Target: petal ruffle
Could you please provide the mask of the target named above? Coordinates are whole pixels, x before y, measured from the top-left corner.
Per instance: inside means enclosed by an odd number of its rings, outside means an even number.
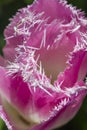
[[[36,92],[33,93],[33,89],[32,91],[32,95],[29,93],[25,91],[27,86],[26,87],[26,83],[23,82],[20,76],[15,77],[15,74],[14,77],[10,78],[10,86],[8,81],[9,88],[9,92],[8,92],[9,95],[6,95],[6,99],[3,97],[2,96],[2,101],[3,107],[5,107],[7,113],[13,126],[16,126],[16,128],[20,129],[21,128],[17,125],[16,125],[16,121],[20,122],[18,123],[24,122],[20,119],[22,118],[18,118],[22,112],[28,116],[31,119],[25,118],[27,116],[22,115],[26,120],[28,121],[33,119],[33,120],[37,120],[37,118],[35,119],[35,116],[40,118],[40,121],[43,116],[48,116],[46,117],[44,117],[43,123],[39,124],[41,125],[37,125],[33,128],[32,126],[31,130],[35,129],[42,130],[47,130],[53,128],[58,127],[64,124],[74,117],[73,116],[76,114],[76,113],[80,107],[84,98],[87,93],[86,87],[85,87],[83,83],[79,83],[74,86],[71,88],[70,89],[66,88],[66,90],[63,94],[62,89],[60,93],[53,92],[52,90],[49,90],[50,93],[51,91],[52,97],[42,90],[38,88],[37,87]],[[3,79],[1,83],[1,89],[0,87],[1,92],[1,96],[3,91],[5,95],[6,94],[7,94],[7,92],[8,91],[4,90],[8,88],[7,84],[5,75],[5,69],[4,71],[2,67],[0,71],[0,74],[2,71],[3,75]],[[26,124],[25,122],[23,126],[21,129],[25,130],[26,126],[27,128],[31,127],[30,124]],[[15,111],[14,110],[11,106],[6,103],[5,100],[3,103],[3,98],[6,100],[8,99],[8,103],[13,104],[14,109],[16,107]],[[16,111],[16,110],[20,110],[19,115]],[[31,112],[29,115],[28,111],[31,110]],[[36,113],[37,115],[37,116],[33,114]],[[29,88],[27,88],[28,92],[29,90]],[[15,112],[16,117],[14,115]],[[6,84],[4,84],[5,82],[6,82]],[[11,96],[12,94],[13,96],[13,97]],[[27,97],[28,101],[26,99]],[[26,108],[27,105],[27,110]],[[18,88],[19,86],[19,90]],[[38,94],[39,92],[39,96]],[[33,97],[31,96],[33,95]],[[30,99],[29,97],[30,95]],[[46,118],[48,117],[48,119]],[[57,122],[57,126],[56,124]]]
[[[44,122],[39,125],[36,126],[29,130],[50,130],[65,124],[66,123],[74,117],[79,109],[83,101],[86,94],[87,94],[87,90],[85,91],[86,90],[82,90],[78,91],[78,94],[76,95],[71,96],[70,100],[71,98],[71,100],[66,103],[65,104],[59,111],[58,107],[55,107],[53,114],[51,118]],[[74,87],[76,87],[75,85]]]
[[[71,5],[67,5],[66,1],[58,0],[51,0],[50,2],[47,0],[36,0],[32,5],[27,7],[20,10],[19,11],[13,19],[11,19],[11,23],[9,25],[5,30],[4,34],[5,34],[6,41],[6,45],[3,51],[4,51],[5,58],[6,57],[10,59],[12,59],[14,56],[15,52],[14,48],[23,43],[23,42],[27,42],[28,40],[32,38],[32,35],[37,35],[39,31],[44,29],[43,28],[50,24],[51,24],[52,21],[57,20],[61,22],[63,22],[67,29],[68,26],[67,25],[71,23],[70,27],[73,23],[74,28],[72,32],[72,28],[68,28],[67,33],[69,29],[72,33],[67,34],[74,40],[77,40],[72,37],[74,36],[75,38],[75,34],[77,35],[78,33],[74,33],[78,30],[81,30],[82,32],[86,32],[87,28],[86,30],[87,26],[85,20],[83,20],[83,13],[81,13],[78,9],[78,11],[73,7]],[[9,55],[8,51],[11,52],[12,55]],[[51,8],[54,7],[55,5],[55,8]],[[40,32],[39,34],[41,35]],[[48,8],[49,6],[49,10]],[[50,23],[49,21],[50,19]],[[37,41],[37,38],[36,39]]]

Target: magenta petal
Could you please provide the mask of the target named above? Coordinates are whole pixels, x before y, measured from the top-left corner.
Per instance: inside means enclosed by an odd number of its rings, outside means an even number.
[[[4,95],[2,96],[7,98],[8,101],[10,98],[10,90],[9,88],[10,84],[10,80],[8,76],[7,78],[6,69],[5,71],[4,67],[0,67],[0,95]]]
[[[12,39],[7,40],[7,42],[4,48],[3,48],[4,57],[5,57],[5,59],[9,60],[9,61],[13,61],[13,59],[15,58],[15,49],[17,47],[17,45],[19,45],[22,40],[22,38],[19,37],[18,39],[17,37],[14,37]],[[7,36],[6,37],[8,37],[8,35],[6,34]],[[11,31],[11,30],[10,30]],[[11,33],[12,33],[12,32]]]
[[[66,3],[68,3],[66,1],[58,0],[59,1],[55,0],[50,0],[50,3],[49,0],[35,0],[34,4],[32,5],[30,9],[33,11],[34,9],[37,13],[40,12],[44,12],[46,17],[49,17],[49,20],[50,22],[55,19],[60,19],[61,21],[64,20],[67,22],[68,22],[71,20],[71,16],[70,18],[71,14],[73,16],[74,15],[72,11],[73,10],[69,8],[71,7],[66,7]],[[49,10],[48,8],[49,6]]]
[[[23,82],[23,81],[22,77],[18,76],[15,78],[13,77],[15,77],[14,75],[11,79],[10,94],[11,102],[15,105],[16,103],[16,105],[19,109],[20,110],[25,111],[27,106],[27,105],[31,104],[32,100],[31,96],[32,98],[32,96],[30,92],[27,84]]]
[[[66,70],[62,73],[60,74],[57,81],[60,82],[63,80],[63,83],[61,87],[66,87],[64,86],[71,87],[76,83],[76,80],[77,82],[80,75],[79,72],[80,71],[80,67],[83,67],[81,66],[83,63],[83,58],[85,57],[85,53],[87,53],[83,51],[79,51],[77,52],[72,54],[72,57],[70,61],[69,62],[70,65],[71,63],[70,67],[66,68]],[[83,80],[85,76],[86,72],[86,70],[83,74],[83,78],[82,76],[80,80]],[[86,63],[86,58],[85,61]]]
[[[6,45],[3,49],[5,59],[9,59],[7,60],[12,61],[15,57],[15,52],[14,47],[12,47],[8,45]]]
[[[58,0],[51,0],[50,2],[47,0],[36,0],[32,5],[27,7],[20,10],[19,11],[11,20],[11,24],[9,24],[5,30],[4,34],[5,34],[6,41],[6,45],[4,49],[3,48],[4,54],[4,56],[10,60],[13,59],[15,52],[14,48],[18,45],[22,44],[26,42],[26,43],[31,40],[32,40],[32,35],[34,35],[36,36],[35,40],[36,43],[38,38],[37,34],[39,34],[39,38],[42,38],[42,31],[50,24],[52,25],[51,21],[52,22],[58,20],[57,23],[59,22],[61,23],[62,21],[64,29],[64,30],[67,30],[67,35],[70,36],[68,37],[74,41],[72,42],[76,42],[76,38],[77,36],[80,37],[79,34],[78,30],[81,30],[82,32],[86,32],[85,20],[81,19],[83,18],[83,13],[82,13],[78,10],[77,10],[69,5],[67,7],[67,3],[66,1]],[[59,23],[57,27],[61,25]],[[74,17],[75,21],[73,19]],[[8,54],[11,53],[11,55]],[[49,10],[48,8],[49,6]],[[32,44],[34,44],[33,42]],[[56,8],[53,8],[54,7]],[[64,32],[66,33],[65,31]]]
[[[16,78],[12,77],[12,78],[8,76],[8,75],[6,71],[3,67],[0,67],[0,78],[1,76],[0,81],[0,95],[1,95],[5,98],[6,98],[7,101],[11,103],[16,105],[17,106],[22,110],[24,110],[27,105],[28,103],[29,105],[29,100],[31,99],[31,95],[28,88],[26,83],[23,82],[21,77],[19,76]]]
[[[65,0],[50,0],[50,3],[49,0],[35,0],[33,4],[32,3],[31,7],[29,7],[31,11],[34,11],[38,13],[39,12],[43,12],[45,13],[45,17],[49,18],[49,22],[53,21],[55,19],[59,19],[60,21],[64,21],[65,23],[69,23],[72,19],[73,18],[79,19],[78,22],[84,17],[84,13],[79,10],[76,10],[76,7],[72,7],[72,6],[66,3],[69,3]]]
[[[63,104],[64,102],[61,104],[64,105],[60,110],[58,110],[58,106],[56,107],[55,108],[52,114],[53,114],[51,118],[44,122],[39,125],[36,126],[28,130],[49,130],[53,129],[57,127],[61,127],[59,126],[63,125],[73,118],[79,109],[83,101],[85,96],[87,93],[87,91],[83,90],[82,92],[81,90],[77,96],[75,95],[71,97],[70,101],[68,101],[65,105]]]
[[[6,64],[6,63],[5,59],[1,56],[0,57],[0,66],[5,66]]]

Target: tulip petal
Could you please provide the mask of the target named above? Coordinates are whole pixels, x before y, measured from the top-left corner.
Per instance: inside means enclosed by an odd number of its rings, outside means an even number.
[[[6,64],[6,63],[5,59],[1,56],[0,57],[0,66],[5,66]]]
[[[75,15],[73,11],[72,12],[73,8],[71,8],[68,6],[66,6],[66,3],[68,2],[61,0],[56,1],[58,0],[50,0],[50,2],[47,0],[43,1],[45,0],[35,0],[34,4],[29,8],[33,11],[34,9],[37,13],[40,12],[44,12],[45,13],[45,17],[49,17],[49,21],[51,22],[52,20],[57,19],[66,20],[64,21],[68,22],[72,19],[70,18],[74,16],[72,15]],[[49,10],[48,8],[49,6]]]
[[[28,130],[49,130],[53,129],[57,127],[59,127],[65,124],[75,116],[81,105],[83,101],[86,94],[87,94],[87,90],[85,91],[86,90],[82,90],[78,92],[78,95],[75,95],[71,96],[71,100],[68,102],[58,111],[57,107],[55,107],[52,117],[47,121],[44,122],[39,125],[36,126]]]
[[[45,27],[55,20],[57,20],[64,23],[64,24],[68,30],[67,29],[67,33],[69,29],[71,33],[67,34],[73,39],[71,40],[77,40],[73,38],[75,38],[75,35],[78,35],[78,32],[76,31],[81,30],[82,32],[86,32],[86,26],[85,17],[83,20],[83,13],[82,13],[78,10],[77,10],[69,4],[68,7],[66,1],[58,0],[60,1],[55,0],[51,0],[50,2],[47,0],[36,0],[32,5],[27,7],[20,10],[19,11],[11,20],[11,24],[6,28],[4,33],[5,35],[6,41],[6,45],[4,49],[3,48],[4,54],[4,56],[10,60],[13,59],[15,52],[14,48],[23,43],[28,41],[32,36],[33,35],[37,35],[39,32],[39,37],[41,36],[40,31],[40,30],[44,30],[44,26]],[[72,27],[72,23],[74,27],[74,29],[71,27],[67,28],[69,23]],[[7,52],[9,52],[13,55],[8,55],[10,54]],[[49,6],[49,11],[48,9]],[[56,8],[51,8],[54,7]],[[24,27],[25,25],[25,29]],[[37,38],[36,39],[37,41]]]
[[[34,129],[43,130],[47,130],[51,128],[52,126],[52,128],[56,127],[56,121],[57,123],[57,127],[62,125],[64,124],[74,116],[78,110],[81,105],[82,102],[87,92],[85,86],[81,86],[84,84],[80,83],[76,84],[77,85],[72,88],[71,87],[69,91],[66,87],[66,91],[65,94],[61,93],[57,93],[50,90],[53,96],[52,97],[42,90],[38,89],[34,93],[33,97],[32,99],[28,97],[26,98],[26,96],[24,98],[23,95],[24,95],[30,96],[32,94],[28,93],[26,94],[25,87],[26,89],[25,84],[21,79],[21,77],[19,76],[15,77],[14,75],[14,78],[10,79],[11,80],[10,82],[12,82],[9,87],[10,94],[8,93],[9,95],[13,95],[13,97],[11,96],[6,95],[6,99],[7,98],[9,103],[14,105],[16,105],[16,107],[17,109],[12,108],[8,103],[5,102],[7,102],[5,98],[4,102],[2,97],[2,102],[8,116],[12,116],[10,117],[9,117],[14,127],[17,126],[15,127],[19,129],[21,128],[17,125],[14,125],[17,123],[14,121],[17,121],[21,123],[23,123],[21,119],[17,117],[19,117],[21,113],[16,112],[16,110],[18,111],[20,110],[26,114],[25,112],[26,108],[26,102],[29,107],[27,108],[31,110],[32,110],[31,116],[29,113],[29,115],[32,121],[32,117],[34,118],[33,120],[35,120],[35,116],[34,113],[36,113],[38,118],[38,114],[41,121],[41,116],[43,116],[43,123],[39,126],[36,125]],[[5,89],[9,88],[8,87],[8,86],[4,84],[6,81],[4,81],[6,78],[5,74],[4,76],[5,71],[2,67],[0,70],[3,74],[3,78],[1,80],[1,86],[0,91],[1,89],[1,96],[3,91],[5,95],[7,91]],[[29,129],[30,125],[28,122],[28,126],[24,123],[21,129],[23,129],[24,130],[27,126]],[[18,86],[18,84],[20,89],[17,88],[14,90],[15,87]],[[68,94],[71,97],[67,97]],[[59,105],[59,102],[61,102],[61,105]],[[54,123],[55,121],[55,126],[54,126],[53,122]],[[29,104],[29,99],[31,102]],[[68,113],[71,114],[67,116]],[[28,102],[25,101],[27,101],[26,99],[28,99]],[[29,91],[29,87],[27,90]],[[73,103],[73,99],[75,99],[74,101]],[[52,113],[49,112],[53,111],[52,112]],[[30,128],[33,129],[33,128],[34,127]],[[67,112],[68,111],[69,111],[71,112]],[[11,114],[14,113],[16,114]],[[8,81],[10,80],[6,80]],[[9,82],[8,83],[9,86]],[[22,90],[22,94],[21,92]],[[39,96],[38,94],[39,92]],[[54,101],[55,99],[55,103]],[[24,105],[24,109],[23,107]],[[28,120],[27,118],[26,120]],[[21,104],[22,103],[24,104]],[[34,109],[31,109],[32,108]],[[47,120],[44,120],[45,119]]]

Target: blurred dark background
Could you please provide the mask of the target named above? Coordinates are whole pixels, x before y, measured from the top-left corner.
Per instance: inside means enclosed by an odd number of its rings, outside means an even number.
[[[16,13],[18,9],[26,6],[29,4],[30,4],[34,1],[32,0],[0,0],[0,52],[2,55],[2,51],[1,51],[3,47],[5,44],[4,35],[3,37],[3,32],[5,28],[8,24],[9,22],[9,18],[11,18]],[[74,119],[72,119],[69,123],[64,126],[63,126],[60,128],[55,130],[87,130],[87,98],[86,98],[81,108],[77,114]],[[81,8],[85,13],[86,17],[87,15],[87,0],[69,0],[67,1],[73,5],[77,6],[77,8]],[[7,130],[7,129],[3,121],[0,118],[0,130]],[[50,3],[50,0],[49,1]]]

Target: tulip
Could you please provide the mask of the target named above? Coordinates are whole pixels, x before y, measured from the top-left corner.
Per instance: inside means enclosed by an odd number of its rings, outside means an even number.
[[[73,118],[79,110],[84,99],[87,94],[87,81],[83,81],[87,72],[87,20],[84,16],[84,13],[68,4],[65,0],[35,0],[32,5],[30,5],[24,8],[19,10],[17,14],[10,20],[10,24],[5,29],[4,33],[6,41],[6,44],[3,50],[4,58],[0,57],[0,116],[5,122],[9,130],[51,130],[55,128],[59,127],[65,124]]]

